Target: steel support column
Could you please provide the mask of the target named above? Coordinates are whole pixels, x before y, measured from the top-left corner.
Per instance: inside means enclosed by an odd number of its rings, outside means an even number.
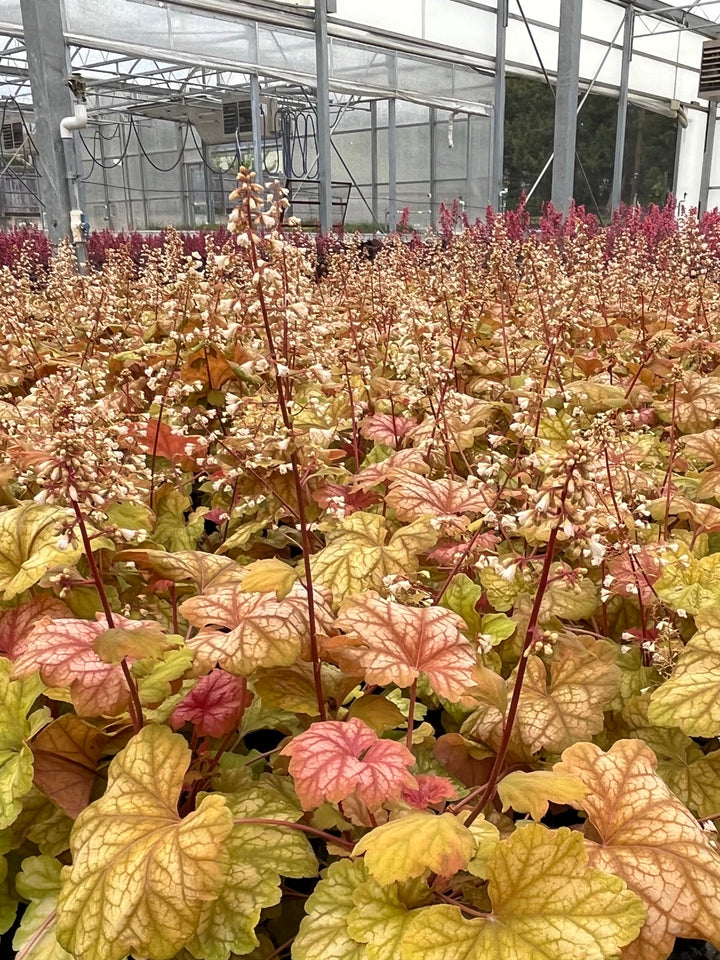
[[[432,106],[429,110],[429,169],[430,176],[429,181],[430,225],[435,226],[437,218],[436,215],[437,193],[437,109]]]
[[[390,232],[395,231],[398,222],[397,199],[397,148],[396,135],[397,131],[396,120],[396,100],[392,97],[388,102],[388,175],[389,179],[388,202],[388,228]]]
[[[578,80],[581,34],[582,0],[561,0],[558,47],[557,91],[555,113],[554,140],[554,156],[552,172],[552,201],[554,206],[563,213],[568,213],[574,192],[575,148],[576,144],[576,122],[579,85]]]
[[[508,20],[508,0],[497,0],[496,29],[496,43],[492,153],[491,192],[490,202],[494,209],[500,209],[504,180],[504,131],[506,88],[506,36]]]
[[[708,207],[712,168],[717,118],[717,101],[709,101],[709,107],[702,167],[698,210],[701,214],[707,211]]]
[[[253,163],[257,183],[264,184],[265,180],[263,145],[263,121],[259,78],[257,74],[250,74],[250,92],[252,123],[253,151]]]
[[[371,203],[372,213],[376,223],[379,222],[378,207],[378,134],[377,111],[377,101],[371,101],[370,106],[371,140]]]
[[[621,70],[618,103],[612,190],[611,195],[611,206],[613,211],[618,208],[621,202],[624,154],[626,131],[629,76],[630,62],[632,58],[634,22],[634,10],[630,5],[625,12]]]
[[[328,0],[315,0],[315,29],[317,122],[319,201],[320,231],[327,234],[332,228],[332,173],[330,113],[328,20]]]
[[[71,72],[68,54],[64,39],[63,18],[60,0],[20,0],[24,36],[34,108],[35,126],[35,140],[38,150],[38,167],[41,175],[39,183],[46,224],[51,242],[55,244],[71,235],[70,212],[71,206],[70,189],[67,177],[63,142],[60,133],[60,121],[73,113],[73,100],[65,82]]]

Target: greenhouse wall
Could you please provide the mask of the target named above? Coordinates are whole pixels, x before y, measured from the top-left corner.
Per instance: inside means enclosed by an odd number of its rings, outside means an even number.
[[[387,229],[405,210],[417,228],[437,221],[441,205],[455,203],[472,219],[500,200],[491,189],[496,10],[494,0],[338,0],[328,22],[332,136],[331,171],[338,192],[347,191],[346,223],[368,229]],[[160,61],[199,71],[224,72],[224,83],[248,89],[251,75],[257,75],[262,93],[291,90],[292,132],[284,143],[267,137],[263,147],[266,174],[280,172],[299,183],[318,179],[313,3],[252,0],[112,0],[62,0],[67,42],[75,49],[104,51],[107,58],[135,57],[141,68]],[[231,179],[184,124],[143,116],[142,93],[126,88],[124,113],[99,80],[91,86],[91,127],[85,138],[83,176],[87,209],[93,225],[150,229],[169,223],[191,227],[224,219]],[[670,191],[684,208],[696,207],[701,197],[709,105],[697,95],[703,35],[638,10],[629,72],[628,119],[622,198],[625,202],[659,201]],[[509,98],[517,94],[510,81],[531,81],[533,113],[523,119],[522,101],[505,110],[507,201],[529,191],[537,208],[550,197],[550,174],[540,177],[552,155],[551,90],[557,72],[560,0],[520,3],[510,0],[506,47]],[[591,93],[578,116],[577,198],[603,217],[609,214],[612,161],[626,4],[613,0],[583,0],[580,55],[580,90]],[[19,0],[0,0],[0,30],[8,36],[22,35]],[[720,203],[720,136],[705,176],[709,206]],[[522,125],[535,125],[533,148],[508,152],[508,143],[522,144]],[[390,103],[395,103],[395,188],[391,187]],[[235,145],[238,160],[253,154],[250,136]]]

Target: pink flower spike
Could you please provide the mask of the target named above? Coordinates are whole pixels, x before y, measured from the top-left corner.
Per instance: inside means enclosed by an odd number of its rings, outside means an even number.
[[[399,798],[403,790],[417,788],[417,781],[408,769],[416,762],[412,754],[404,745],[393,741],[380,739],[371,728],[356,717],[345,722],[337,721],[315,722],[309,729],[293,739],[280,753],[291,757],[289,771],[295,781],[296,793],[304,809],[312,809],[327,801],[336,803],[353,796],[365,804],[369,811],[377,810],[385,801]]]
[[[240,719],[242,711],[249,701],[245,682],[221,669],[217,669],[202,678],[175,708],[170,717],[170,724],[174,730],[178,730],[186,721],[194,725],[199,736],[220,737],[228,733],[236,727]]]
[[[403,800],[411,806],[421,810],[425,809],[431,805],[440,803],[444,800],[448,799],[452,800],[457,799],[457,791],[449,779],[440,776],[430,774],[416,776],[417,788],[409,788],[403,789],[401,796]]]

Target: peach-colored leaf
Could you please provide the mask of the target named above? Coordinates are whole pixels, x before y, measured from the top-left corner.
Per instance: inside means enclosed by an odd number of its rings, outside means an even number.
[[[235,676],[223,670],[217,669],[202,677],[193,688],[174,709],[170,717],[170,724],[174,730],[178,730],[186,722],[193,724],[199,736],[220,737],[231,731],[238,723],[242,710],[248,701],[245,684]]]
[[[476,656],[470,643],[461,632],[465,627],[464,621],[455,613],[439,607],[413,608],[379,598],[376,594],[369,592],[354,598],[343,605],[336,627],[347,632],[348,636],[332,638],[326,641],[326,648],[336,656],[344,670],[353,675],[363,675],[368,682],[384,685],[392,682],[401,687],[408,687],[422,674],[427,675],[434,692],[451,700],[461,698],[473,684],[473,671],[476,665]]]
[[[195,662],[200,668],[211,669],[217,664],[237,676],[248,676],[260,667],[289,666],[305,653],[309,638],[309,614],[306,588],[297,581],[284,599],[279,600],[271,593],[246,593],[236,584],[220,589],[208,596],[191,598],[180,605],[180,612],[191,624],[200,628],[196,635],[188,639],[187,646],[195,652]],[[333,615],[323,595],[314,591],[316,625],[319,632],[332,631]]]
[[[656,773],[657,760],[649,747],[641,740],[619,740],[606,753],[592,743],[577,743],[567,749],[554,770],[581,778],[590,792],[577,805],[584,809],[599,838],[597,842],[587,840],[591,865],[622,878],[646,905],[649,915],[638,939],[623,951],[623,960],[665,960],[672,948],[675,936],[703,939],[720,946],[720,854],[696,820]]]
[[[381,462],[369,465],[359,472],[353,479],[354,484],[362,489],[368,489],[404,473],[408,471],[419,473],[429,473],[429,467],[421,450],[411,448],[393,453]]]
[[[118,553],[118,559],[134,563],[143,568],[147,568],[160,577],[175,582],[194,581],[199,593],[208,593],[241,581],[246,573],[246,568],[228,557],[191,550],[184,550],[171,553],[161,550],[128,549]]]
[[[70,610],[62,601],[52,596],[45,595],[0,613],[0,655],[4,656],[11,660],[15,659],[15,648],[20,641],[25,638],[36,621],[47,616],[54,619],[70,616]]]
[[[604,721],[604,708],[618,692],[622,673],[616,663],[616,648],[607,641],[563,633],[555,643],[549,669],[539,657],[530,655],[510,746],[520,755],[527,749],[531,754],[543,749],[558,753],[578,740],[588,739],[602,730]],[[504,710],[514,683],[514,673],[508,682],[505,695],[501,697],[503,681],[489,673],[485,677],[494,683],[475,697],[482,706],[466,720],[461,729],[463,735],[486,742],[496,749],[501,736]]]
[[[398,446],[398,441],[417,423],[415,419],[400,415],[384,414],[374,414],[365,419],[360,428],[361,436],[394,448]]]
[[[92,788],[96,777],[97,763],[109,738],[102,731],[73,714],[66,714],[53,721],[39,732],[30,744],[34,760],[34,783],[69,816],[76,818],[89,802]]]
[[[417,776],[417,788],[404,788],[401,797],[405,802],[419,810],[424,810],[429,806],[440,803],[446,799],[457,800],[457,792],[455,787],[449,779],[433,774],[422,774]]]
[[[38,672],[43,682],[50,687],[68,687],[76,712],[82,716],[114,716],[124,711],[129,701],[129,691],[120,665],[114,665],[104,662],[93,649],[94,640],[108,629],[107,621],[103,618],[93,621],[64,618],[53,620],[46,618],[36,623],[23,641],[16,645],[13,678],[24,679]],[[135,621],[114,615],[115,627],[130,630],[151,626],[150,621]]]
[[[371,812],[379,808],[385,801],[399,798],[403,789],[416,787],[416,780],[408,770],[415,762],[413,755],[405,746],[390,740],[382,740],[365,724],[355,717],[345,722],[335,721],[316,722],[282,749],[281,753],[290,757],[289,770],[294,779],[296,792],[304,810],[317,807],[326,800],[335,803],[353,797],[366,805]]]
[[[430,516],[436,518],[459,514],[472,515],[488,508],[488,499],[481,490],[469,487],[466,482],[449,478],[433,480],[415,473],[406,472],[392,484],[386,498],[386,502],[396,513],[399,519],[410,522],[424,516]]]

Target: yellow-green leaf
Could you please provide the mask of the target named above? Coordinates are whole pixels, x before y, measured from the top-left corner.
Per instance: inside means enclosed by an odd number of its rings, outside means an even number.
[[[383,886],[371,877],[356,888],[352,896],[355,907],[348,914],[347,925],[350,936],[358,942],[367,944],[365,957],[369,960],[388,960],[396,957],[409,919],[413,914],[413,909],[429,901],[432,897],[427,883],[417,880]]]
[[[529,813],[535,821],[540,821],[547,813],[550,801],[561,804],[579,803],[588,791],[587,787],[576,777],[551,771],[514,771],[503,778],[498,785],[498,794],[503,805],[503,812],[511,808],[517,813]]]
[[[142,626],[131,630],[116,628],[109,629],[98,635],[94,640],[92,646],[95,653],[106,663],[120,664],[124,658],[158,660],[168,647],[168,638],[163,632],[160,624],[154,624],[150,626]]]
[[[17,892],[29,902],[13,940],[13,947],[16,952],[16,960],[72,960],[71,956],[58,942],[56,934],[56,909],[61,886],[61,863],[50,856],[27,857],[22,863],[22,868],[16,879]]]
[[[409,922],[400,947],[400,960],[546,960],[606,960],[617,957],[621,947],[635,939],[646,916],[638,897],[629,891],[621,879],[588,867],[582,835],[566,828],[551,831],[538,824],[529,824],[498,844],[489,861],[489,892],[493,909],[487,919],[466,919],[458,907],[441,905],[426,907],[416,911]]]
[[[468,632],[473,636],[481,632],[481,623],[482,619],[475,607],[482,595],[482,587],[474,583],[466,574],[456,574],[450,582],[441,600],[441,605],[458,614],[466,623]]]
[[[720,554],[713,554],[700,558],[695,557],[689,550],[681,550],[674,556],[669,550],[665,556],[666,562],[661,575],[654,585],[654,591],[661,600],[675,610],[682,609],[693,616],[708,607],[720,604]]]
[[[432,547],[437,542],[437,534],[424,519],[402,527],[386,542],[388,533],[384,518],[379,515],[358,511],[347,517],[339,526],[327,532],[327,545],[311,558],[314,582],[330,588],[336,602],[365,590],[383,590],[383,578],[392,574],[412,574],[418,570],[418,555]]]
[[[15,820],[22,808],[22,797],[29,792],[32,786],[33,768],[32,752],[26,742],[33,734],[33,726],[26,714],[43,688],[37,676],[21,681],[10,681],[12,665],[8,660],[0,657],[0,793],[0,829],[7,827]]]
[[[191,754],[183,738],[162,726],[145,726],[111,762],[106,793],[79,815],[71,839],[73,865],[63,870],[61,895],[58,907],[58,940],[78,960],[121,960],[130,952],[165,960],[179,950],[196,929],[205,902],[217,897],[222,886],[221,851],[232,826],[232,816],[221,794],[204,797],[197,810],[182,820],[177,812],[178,799]]]
[[[196,933],[188,942],[188,948],[195,957],[211,960],[226,960],[232,954],[247,954],[259,944],[254,930],[259,921],[261,910],[280,901],[280,877],[309,877],[317,874],[317,861],[303,832],[270,825],[243,823],[245,819],[260,818],[296,822],[303,816],[303,812],[268,782],[250,784],[225,798],[234,820],[234,826],[226,844],[227,873],[217,899],[203,905]]]
[[[0,514],[0,590],[3,594],[4,600],[8,601],[27,590],[41,579],[51,568],[73,566],[83,554],[81,546],[66,545],[61,538],[60,528],[65,523],[71,522],[74,516],[71,512],[61,508],[31,502]],[[102,545],[94,541],[94,550]]]
[[[404,715],[396,705],[384,697],[367,694],[362,696],[351,704],[348,713],[348,717],[356,717],[361,720],[377,733],[381,735],[387,731],[402,726],[406,723]]]
[[[359,885],[367,880],[367,872],[362,861],[353,862],[347,859],[332,863],[305,904],[306,913],[294,942],[292,950],[292,960],[366,960],[367,956],[364,944],[357,941],[350,935],[348,928],[348,917],[354,906],[354,894]]]
[[[720,734],[720,606],[704,610],[695,617],[697,632],[688,643],[675,664],[671,677],[652,693],[647,717],[652,724],[669,727],[676,726],[689,736],[713,737]]]
[[[353,851],[354,856],[365,854],[365,863],[370,874],[382,885],[418,877],[428,870],[443,876],[453,876],[457,871],[465,868],[473,855],[476,844],[472,833],[454,815],[447,813],[437,816],[429,813],[417,812],[381,825],[368,833],[357,843]]]
[[[248,592],[273,592],[279,600],[283,599],[290,591],[298,575],[297,571],[289,565],[275,558],[269,558],[252,562],[244,568],[244,573],[242,579],[242,589]]]

